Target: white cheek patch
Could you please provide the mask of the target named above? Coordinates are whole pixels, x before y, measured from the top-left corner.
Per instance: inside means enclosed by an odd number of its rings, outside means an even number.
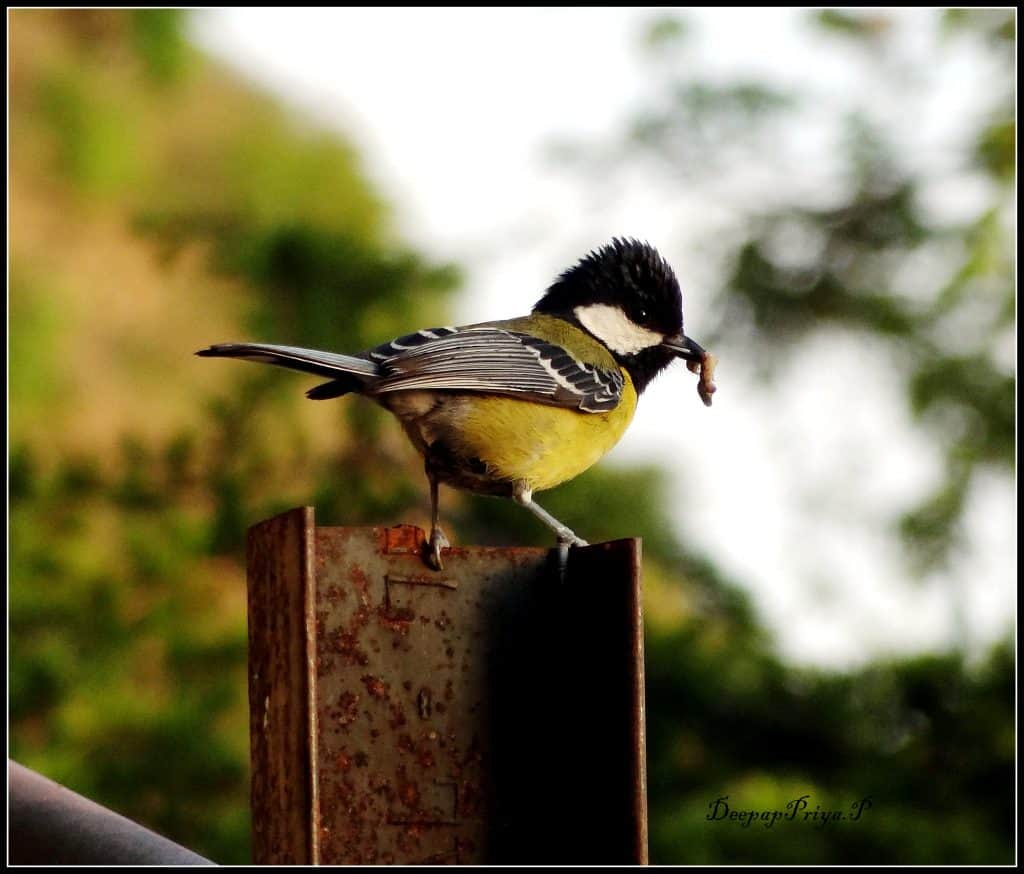
[[[583,326],[612,350],[618,354],[631,355],[645,349],[661,344],[664,339],[663,335],[640,326],[630,320],[620,308],[605,304],[594,304],[575,308],[574,314]]]

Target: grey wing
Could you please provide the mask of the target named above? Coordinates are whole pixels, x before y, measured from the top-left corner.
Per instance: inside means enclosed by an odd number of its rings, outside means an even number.
[[[561,347],[524,333],[486,326],[459,329],[443,328],[418,332],[371,351],[368,356],[379,365],[381,376],[371,388],[373,394],[420,389],[473,391],[517,397],[547,404],[578,409],[584,412],[606,412],[618,406],[624,381],[618,369],[605,369],[578,361]]]

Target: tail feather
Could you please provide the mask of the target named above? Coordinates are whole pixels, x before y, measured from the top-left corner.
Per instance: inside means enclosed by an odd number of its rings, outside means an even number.
[[[228,343],[214,345],[196,352],[197,356],[235,358],[273,365],[330,378],[331,382],[311,390],[310,396],[319,399],[336,396],[357,389],[379,377],[379,368],[374,362],[358,357],[288,346],[252,343]],[[335,394],[326,394],[326,387],[337,383]],[[347,386],[340,391],[342,385]]]
[[[360,381],[358,377],[347,375],[315,386],[306,392],[306,397],[315,400],[323,400],[336,398],[348,393],[361,390],[365,384],[365,381]]]

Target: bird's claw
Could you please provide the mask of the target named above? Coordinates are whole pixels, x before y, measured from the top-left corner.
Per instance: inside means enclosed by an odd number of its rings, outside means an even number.
[[[567,529],[559,532],[557,537],[559,545],[578,547],[589,546],[588,542],[577,536],[573,531]]]
[[[443,562],[441,556],[442,550],[450,547],[450,542],[439,527],[433,528],[425,545],[425,561],[429,567],[436,571],[443,571]]]

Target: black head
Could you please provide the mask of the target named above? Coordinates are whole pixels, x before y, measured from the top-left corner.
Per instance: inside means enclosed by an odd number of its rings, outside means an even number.
[[[654,376],[678,356],[693,360],[702,350],[683,335],[683,314],[680,288],[672,268],[651,245],[634,240],[616,238],[610,243],[590,253],[558,277],[534,308],[534,312],[550,314],[566,319],[587,331],[606,346],[629,372],[637,390],[641,392]]]

